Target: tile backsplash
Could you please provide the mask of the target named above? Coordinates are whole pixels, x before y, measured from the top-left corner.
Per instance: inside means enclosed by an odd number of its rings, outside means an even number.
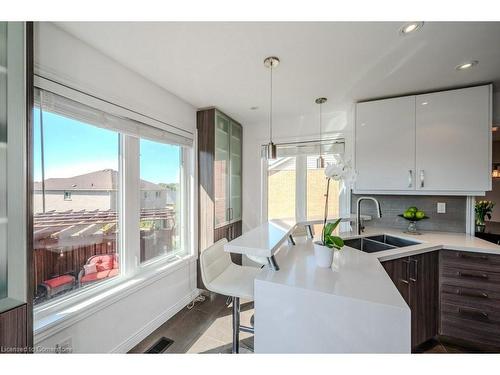
[[[398,216],[403,213],[408,207],[415,206],[424,211],[429,218],[418,222],[418,229],[423,230],[455,232],[465,232],[466,228],[466,196],[426,196],[396,195],[368,195],[377,199],[380,203],[382,214],[382,218],[377,218],[376,208],[372,201],[361,201],[361,214],[372,215],[372,220],[365,223],[366,227],[383,227],[398,228],[405,229],[408,225],[408,221]],[[351,212],[356,214],[356,201],[361,195],[351,194]],[[437,214],[437,202],[446,202],[446,213],[442,214]]]

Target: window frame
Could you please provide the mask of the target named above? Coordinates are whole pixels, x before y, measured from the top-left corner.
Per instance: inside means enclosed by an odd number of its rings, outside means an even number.
[[[299,155],[295,156],[296,160],[296,171],[295,211],[295,221],[303,221],[307,220],[307,155]],[[265,156],[261,151],[261,203],[261,223],[268,221],[268,192],[269,184],[268,173],[269,163]],[[341,188],[339,196],[339,217],[349,217],[351,213],[350,211],[351,197],[351,189],[345,188],[341,181]],[[344,155],[346,155],[347,147],[347,143],[346,139],[342,137],[328,139],[332,141],[340,141],[344,142]],[[306,143],[319,143],[320,139],[312,139],[304,141]],[[295,143],[284,141],[276,144],[284,144]]]
[[[68,319],[75,315],[84,315],[86,311],[79,311],[60,318],[59,313],[86,301],[93,305],[103,305],[107,304],[99,298],[108,293],[115,293],[124,297],[128,292],[121,288],[130,282],[136,280],[137,284],[148,284],[158,277],[167,275],[179,268],[181,264],[190,263],[196,258],[192,231],[185,230],[190,225],[195,225],[197,221],[193,219],[194,202],[194,184],[192,180],[196,178],[194,164],[194,136],[190,133],[193,138],[191,145],[182,144],[175,141],[175,133],[170,144],[179,145],[181,149],[180,168],[181,190],[180,195],[181,222],[179,228],[181,232],[183,246],[178,252],[161,255],[141,264],[140,259],[140,250],[139,227],[141,193],[140,195],[139,142],[140,137],[115,130],[119,136],[119,148],[118,153],[120,186],[117,205],[119,230],[117,241],[117,246],[120,263],[120,274],[108,280],[104,280],[96,284],[81,288],[53,300],[44,301],[34,307],[35,329],[35,334],[54,324],[53,319],[60,321]],[[72,100],[77,103],[84,105],[113,116],[120,117],[129,110],[124,108],[52,82],[47,86],[39,76],[35,81],[35,88],[48,91]],[[164,138],[156,140],[154,136],[147,136],[148,139],[163,143],[170,143]],[[137,117],[142,115],[132,111],[131,120],[138,122]],[[185,131],[178,136],[185,137]],[[71,95],[66,95],[69,89]],[[98,100],[100,105],[94,105]]]

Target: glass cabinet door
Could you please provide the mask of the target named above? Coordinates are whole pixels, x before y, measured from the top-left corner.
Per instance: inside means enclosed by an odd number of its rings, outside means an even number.
[[[7,22],[0,22],[0,299],[5,298],[7,293],[7,184],[7,102]]]
[[[230,146],[230,120],[219,112],[216,112],[215,125],[215,149],[214,172],[214,185],[215,227],[223,226],[229,222],[229,192],[230,188],[229,183]]]
[[[230,147],[230,204],[229,217],[230,221],[235,222],[241,220],[242,214],[242,199],[241,195],[242,191],[242,130],[241,125],[231,122]]]

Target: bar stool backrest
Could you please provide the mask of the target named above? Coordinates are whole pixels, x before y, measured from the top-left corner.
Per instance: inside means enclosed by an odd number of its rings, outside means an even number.
[[[228,243],[227,239],[223,238],[201,252],[200,259],[200,265],[202,280],[209,291],[210,289],[210,284],[223,272],[232,264],[230,253],[224,251],[224,244]]]

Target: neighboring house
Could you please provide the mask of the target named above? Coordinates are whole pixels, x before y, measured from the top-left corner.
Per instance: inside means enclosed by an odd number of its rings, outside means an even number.
[[[94,210],[116,210],[117,204],[117,192],[118,172],[111,169],[106,169],[68,178],[50,178],[45,180],[45,211],[66,211],[71,210],[76,211],[85,210],[89,211]],[[176,191],[166,186],[153,183],[145,180],[141,180],[141,208],[160,208],[174,205],[176,200]],[[43,203],[42,182],[34,182],[34,213],[38,213],[43,212]]]

